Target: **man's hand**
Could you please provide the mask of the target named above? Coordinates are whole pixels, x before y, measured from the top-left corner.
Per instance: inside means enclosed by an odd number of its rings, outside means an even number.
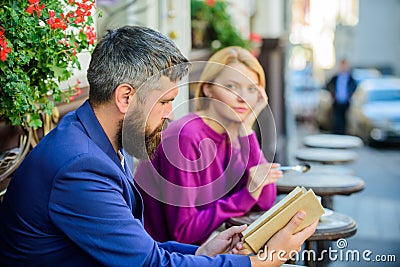
[[[210,240],[205,243],[201,246],[200,246],[196,252],[196,255],[204,255],[212,257],[218,254],[238,254],[242,250],[243,246],[240,240],[240,233],[246,229],[248,225],[242,225],[240,226],[234,226],[220,233]]]
[[[274,266],[279,266],[285,263],[289,258],[293,257],[301,250],[301,246],[307,238],[308,239],[315,231],[318,223],[318,219],[312,224],[296,234],[292,234],[298,226],[304,219],[306,215],[304,211],[299,211],[288,223],[286,226],[279,231],[269,240],[265,246],[264,251],[268,255],[263,255],[263,261],[256,256],[251,256],[250,258],[252,266],[261,266],[265,267]]]
[[[283,173],[277,168],[281,165],[277,163],[264,163],[251,167],[249,171],[249,176],[248,180],[247,185],[248,190],[252,196],[256,199],[258,199],[262,191],[263,187],[269,184],[278,182],[276,181],[283,177]]]

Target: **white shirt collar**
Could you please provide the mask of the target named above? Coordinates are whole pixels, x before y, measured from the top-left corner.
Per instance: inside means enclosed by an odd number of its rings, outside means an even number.
[[[121,161],[121,165],[124,171],[125,171],[125,161],[123,153],[122,154],[121,150],[117,150],[119,151],[117,153]]]

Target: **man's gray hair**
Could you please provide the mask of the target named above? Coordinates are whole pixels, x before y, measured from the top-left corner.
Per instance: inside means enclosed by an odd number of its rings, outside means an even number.
[[[190,64],[177,47],[170,39],[158,32],[149,28],[138,26],[125,26],[120,28],[108,31],[107,35],[99,42],[93,52],[87,75],[90,87],[89,98],[92,105],[101,104],[110,100],[116,88],[121,84],[125,83],[130,85],[136,90],[140,89],[141,93],[138,94],[139,100],[143,100],[144,95],[151,89],[159,89],[156,83],[161,76],[167,76],[172,81],[177,81],[187,74],[188,70]]]

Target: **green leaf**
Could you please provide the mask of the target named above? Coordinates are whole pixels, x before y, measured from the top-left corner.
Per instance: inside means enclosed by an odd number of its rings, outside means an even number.
[[[32,119],[28,122],[28,126],[35,128],[33,129],[37,129],[41,127],[42,127],[42,121],[38,118],[34,118],[36,119]]]

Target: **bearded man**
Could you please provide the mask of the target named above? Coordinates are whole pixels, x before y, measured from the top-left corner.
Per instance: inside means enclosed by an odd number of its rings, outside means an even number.
[[[173,242],[157,243],[146,232],[143,226],[143,205],[141,196],[134,184],[133,177],[126,165],[122,144],[129,153],[140,158],[150,158],[160,140],[160,133],[172,109],[172,101],[178,93],[177,83],[188,71],[189,63],[171,40],[155,31],[144,27],[126,26],[109,32],[98,44],[93,52],[87,75],[90,87],[89,100],[76,110],[66,115],[54,130],[44,137],[25,159],[12,178],[0,209],[0,266],[214,266],[275,266],[284,263],[281,259],[262,261],[255,256],[232,255],[243,251],[239,236],[246,226],[232,227],[200,247]],[[306,214],[300,212],[285,227],[268,242],[269,249],[282,250],[288,254],[293,250],[298,250],[301,245],[315,230],[316,224],[296,234],[292,234]]]

